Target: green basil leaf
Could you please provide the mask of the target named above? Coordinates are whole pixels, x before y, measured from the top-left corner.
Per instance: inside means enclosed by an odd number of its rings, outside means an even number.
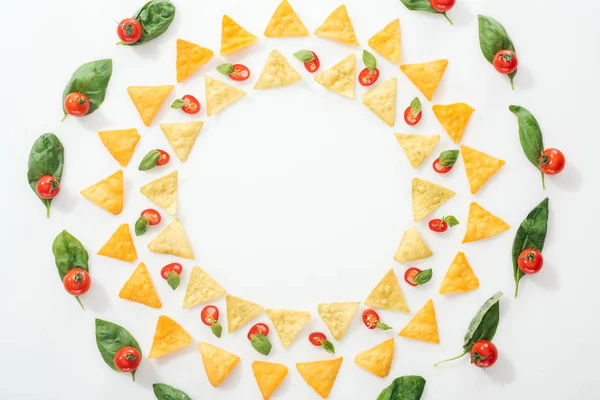
[[[496,20],[494,18],[481,15],[478,15],[479,33],[480,48],[485,58],[493,65],[493,59],[496,53],[501,50],[510,50],[515,51],[514,45],[503,26]],[[513,80],[517,73],[517,69],[514,72],[508,75],[512,86],[514,87]]]
[[[540,126],[535,118],[528,110],[520,106],[512,105],[508,107],[512,113],[516,115],[518,119],[519,129],[519,137],[522,148],[528,160],[534,165],[537,170],[541,172],[539,168],[539,159],[543,153],[544,149],[543,138]],[[544,186],[544,177],[542,172],[542,182]]]
[[[499,302],[503,292],[497,292],[482,305],[470,323],[464,338],[463,350],[467,353],[471,351],[471,349],[475,343],[481,340],[487,340],[491,341],[494,338],[499,322],[500,315]]]
[[[420,400],[424,391],[426,380],[420,376],[402,376],[393,380],[391,384],[380,393],[376,400]]]
[[[415,116],[419,114],[422,110],[422,105],[419,98],[417,97],[415,97],[411,102],[410,104],[411,114],[415,115]]]
[[[189,396],[182,391],[175,388],[169,385],[160,383],[154,383],[153,386],[153,390],[155,395],[158,400],[192,400]]]
[[[221,338],[222,332],[223,329],[221,324],[217,323],[213,323],[211,326],[211,330],[214,335],[218,338]]]
[[[269,354],[271,350],[272,346],[269,340],[265,335],[261,334],[255,334],[251,336],[251,344],[254,349],[261,354],[265,355],[265,356]]]
[[[146,3],[133,17],[142,25],[142,35],[137,42],[125,45],[135,46],[144,44],[160,36],[166,32],[174,19],[176,11],[176,7],[168,0],[153,0]]]
[[[67,272],[74,268],[80,268],[88,272],[89,272],[89,267],[88,265],[89,257],[88,253],[80,241],[65,230],[57,235],[52,244],[52,252],[55,258],[55,264],[58,271],[61,282],[63,281]]]
[[[431,4],[430,0],[401,0],[401,1],[409,10],[416,11],[423,11],[431,13],[438,13],[431,5]]]
[[[112,73],[112,59],[103,59],[101,60],[93,61],[82,65],[74,72],[63,93],[63,110],[65,117],[67,114],[64,105],[64,100],[70,93],[77,92],[81,93],[87,96],[89,100],[90,107],[86,115],[90,114],[97,110],[103,102],[105,98],[106,92]]]
[[[376,325],[376,328],[382,330],[388,330],[392,329],[392,327],[384,323],[380,322],[379,321]]]
[[[180,109],[187,104],[186,103],[184,100],[183,100],[178,98],[171,104],[171,108],[176,109]]]
[[[362,60],[364,64],[370,71],[374,71],[376,68],[377,62],[375,56],[366,50],[363,50],[362,59]]]
[[[141,171],[146,171],[151,169],[155,167],[156,166],[161,154],[158,150],[152,150],[146,154],[142,160],[138,168]]]
[[[146,233],[147,229],[149,225],[149,221],[146,217],[142,216],[140,216],[136,222],[134,227],[135,233],[136,236],[140,236]]]
[[[294,52],[294,57],[300,61],[303,62],[309,62],[314,60],[315,58],[313,52],[309,50],[301,50],[295,53]]]
[[[234,72],[234,69],[233,64],[229,63],[224,63],[226,64],[222,64],[216,67],[217,71],[224,75],[229,75]]]
[[[420,272],[416,274],[414,278],[414,282],[418,285],[422,285],[430,281],[432,277],[432,269],[428,269]]]
[[[335,348],[332,342],[328,340],[324,340],[323,342],[322,340],[322,346],[325,351],[332,354],[335,354]]]
[[[453,166],[456,162],[458,158],[459,154],[459,150],[446,150],[448,151],[444,151],[440,154],[439,161],[440,165],[444,167],[448,167]]]
[[[116,324],[100,319],[96,319],[95,324],[96,344],[101,355],[106,364],[112,369],[118,372],[118,370],[115,366],[114,361],[114,357],[118,350],[126,346],[134,347],[142,356],[142,351],[138,343],[132,335],[124,328]],[[133,380],[135,380],[135,371],[131,372]]]
[[[37,196],[36,186],[39,179],[46,175],[52,175],[60,182],[62,176],[64,164],[64,149],[62,144],[58,138],[52,133],[47,133],[40,136],[34,143],[29,154],[27,178],[31,188]],[[50,215],[50,209],[51,199],[43,199],[38,196],[46,208],[48,218]]]
[[[167,281],[168,285],[174,290],[179,286],[180,282],[180,277],[177,273],[173,272],[171,272],[168,274]]]
[[[459,224],[459,221],[453,216],[445,216],[447,217],[443,217],[442,220],[447,223],[449,227],[453,227]]]

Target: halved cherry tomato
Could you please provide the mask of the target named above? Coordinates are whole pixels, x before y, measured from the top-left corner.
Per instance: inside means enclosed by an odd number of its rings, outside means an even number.
[[[67,95],[64,102],[64,108],[66,113],[73,116],[85,116],[88,112],[90,108],[90,104],[89,100],[87,96],[78,92],[74,92]]]
[[[53,176],[49,175],[45,175],[40,178],[36,184],[36,192],[40,198],[45,199],[53,199],[60,191],[60,185],[57,179]]]
[[[314,332],[308,335],[309,342],[315,346],[320,347],[326,339],[326,337],[323,333],[319,332]]]
[[[247,339],[251,340],[252,336],[256,334],[261,334],[265,336],[268,336],[269,332],[269,328],[266,324],[262,323],[258,323],[253,326],[252,326],[247,335]]]
[[[435,232],[445,232],[448,228],[448,224],[444,221],[441,219],[433,219],[428,224],[430,229]]]
[[[442,13],[443,12],[449,11],[455,5],[456,1],[457,0],[430,0],[431,6],[434,9],[438,12]]]
[[[421,270],[415,267],[411,267],[406,271],[404,275],[404,279],[409,285],[413,286],[417,286],[419,285],[415,282],[415,278],[418,273],[422,272]]]
[[[217,307],[210,305],[208,305],[203,308],[201,312],[201,320],[205,325],[210,326],[211,326],[219,320],[219,311]]]
[[[561,172],[565,168],[566,160],[564,154],[559,150],[555,148],[549,148],[544,151],[542,155],[538,161],[540,169],[544,174],[549,175],[555,175]]]
[[[385,323],[380,322],[380,318],[377,312],[371,309],[366,309],[362,314],[362,318],[363,322],[367,328],[371,330],[375,329],[388,330],[392,328]]]
[[[498,351],[495,345],[491,341],[485,340],[480,340],[473,345],[470,354],[471,363],[480,368],[487,368],[493,366],[496,362],[498,358]]]
[[[187,94],[182,97],[182,100],[186,102],[186,104],[182,106],[182,111],[183,111],[188,114],[196,114],[200,111],[201,107],[200,103],[194,96]]]
[[[250,71],[245,65],[241,64],[233,64],[233,72],[228,75],[232,80],[239,81],[243,81],[247,80],[250,76]]]
[[[153,209],[146,209],[141,213],[141,217],[142,216],[148,220],[149,225],[153,226],[159,224],[161,221],[161,216],[159,212]]]
[[[539,272],[543,266],[543,257],[541,253],[537,250],[532,248],[528,248],[521,252],[518,258],[518,266],[521,271],[526,274],[535,274]]]
[[[493,64],[495,68],[499,73],[504,74],[510,74],[515,71],[518,67],[518,59],[514,51],[508,50],[499,50],[495,55],[493,59]]]
[[[178,274],[176,275],[180,275],[182,271],[182,267],[181,264],[177,263],[172,263],[167,265],[161,269],[161,275],[163,279],[167,280],[170,272],[171,273],[172,272]]]
[[[142,360],[141,356],[139,352],[136,348],[129,346],[125,346],[117,351],[114,357],[114,364],[117,369],[122,372],[132,372],[138,368]]]
[[[132,44],[136,42],[141,38],[143,31],[142,27],[139,21],[138,21],[133,18],[126,18],[120,21],[117,28],[117,33],[120,40],[125,44]]]
[[[365,68],[360,72],[359,77],[359,83],[364,86],[370,86],[376,82],[380,74],[379,70],[376,68],[372,71],[367,68]]]
[[[162,166],[166,164],[170,161],[170,155],[166,152],[162,150],[158,149],[157,150],[160,154],[160,156],[156,163],[156,166]]]
[[[75,296],[79,296],[87,292],[91,285],[91,279],[89,273],[83,269],[79,268],[70,269],[64,277],[63,283],[65,290],[70,294]]]
[[[312,52],[314,59],[310,61],[306,62],[303,63],[305,67],[308,72],[313,73],[317,71],[320,67],[320,61],[317,55],[313,52]]]
[[[437,158],[433,163],[433,168],[437,173],[444,174],[450,171],[453,167],[454,166],[443,167],[439,162],[439,158]]]
[[[404,117],[405,121],[408,125],[413,126],[415,125],[421,120],[422,116],[422,111],[420,112],[416,115],[412,114],[410,105],[405,111],[404,113]]]

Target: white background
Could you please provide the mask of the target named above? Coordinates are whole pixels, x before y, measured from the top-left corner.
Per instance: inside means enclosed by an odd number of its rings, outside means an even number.
[[[330,399],[372,399],[397,376],[416,373],[428,379],[424,399],[591,399],[597,397],[598,270],[597,251],[597,104],[600,34],[597,1],[581,0],[575,4],[537,0],[460,0],[450,15],[457,25],[451,27],[443,17],[409,11],[397,0],[346,0],[359,42],[365,47],[369,37],[394,18],[401,18],[403,63],[448,58],[450,63],[433,103],[467,102],[476,109],[462,143],[507,160],[506,166],[475,196],[470,195],[461,159],[449,176],[437,176],[430,167],[431,158],[417,171],[411,168],[392,133],[442,134],[438,151],[454,147],[432,113],[431,106],[396,67],[380,57],[381,81],[398,76],[397,126],[389,128],[361,104],[362,86],[353,102],[321,88],[291,55],[302,47],[316,50],[325,69],[353,51],[359,56],[361,50],[312,36],[296,39],[267,39],[261,34],[279,0],[176,1],[177,17],[166,35],[139,48],[116,47],[115,21],[133,13],[143,1],[9,1],[3,0],[1,87],[4,177],[0,327],[0,399],[149,399],[153,382],[166,382],[185,391],[194,399],[260,399],[251,369],[252,360],[263,359],[246,341],[246,328],[217,340],[199,320],[200,307],[184,311],[181,306],[191,266],[200,265],[233,294],[269,307],[309,310],[314,318],[292,347],[285,351],[273,331],[274,350],[267,360],[286,364],[291,371],[273,399],[317,399],[296,371],[294,363],[331,357],[306,341],[309,331],[326,329],[316,313],[319,302],[362,301],[391,266],[400,277],[407,268],[391,259],[405,230],[412,226],[410,180],[417,175],[454,189],[458,194],[435,214],[453,214],[463,223],[444,235],[432,234],[424,221],[417,227],[436,255],[417,266],[435,269],[432,282],[416,289],[401,283],[412,315],[380,312],[393,331],[367,331],[357,315],[343,340],[335,345],[344,361]],[[150,148],[170,148],[158,126],[159,122],[187,121],[193,119],[166,104],[189,92],[204,101],[204,74],[220,78],[214,67],[225,61],[218,55],[191,78],[174,89],[150,128],[144,127],[125,90],[128,85],[175,84],[175,39],[180,37],[219,51],[221,15],[225,12],[260,38],[257,44],[227,59],[246,64],[254,71],[250,81],[240,85],[249,95],[219,115],[207,119],[204,110],[195,118],[206,122],[186,165],[174,159],[168,167],[141,174],[135,167]],[[179,215],[192,243],[197,260],[184,262],[183,285],[174,293],[159,276],[159,269],[174,258],[149,254],[145,245],[161,228],[135,240],[140,260],[131,264],[94,255],[121,223],[134,221],[151,203],[139,193],[139,186],[174,169],[180,170]],[[148,354],[157,318],[161,313],[172,317],[190,332],[196,343],[163,359],[143,361],[134,384],[126,373],[119,375],[105,365],[96,349],[93,318],[100,317],[126,326]],[[116,218],[83,198],[78,192],[120,168],[99,141],[97,131],[137,127],[142,137],[125,175],[125,209]],[[547,195],[551,209],[543,272],[523,279],[520,298],[514,300],[510,249],[516,229],[527,213]],[[469,365],[467,358],[433,369],[432,363],[460,353],[464,331],[479,306],[497,290],[502,290],[501,320],[495,341],[501,353],[497,366],[484,372]],[[66,148],[66,167],[60,196],[52,204],[52,218],[46,221],[44,208],[26,183],[27,156],[34,139],[44,132],[56,132]],[[92,116],[62,122],[61,93],[72,72],[83,62],[110,57],[115,64],[105,104]],[[396,337],[396,356],[389,377],[382,380],[352,364],[355,354],[394,336],[429,298],[434,298],[441,343],[436,345]],[[547,191],[542,191],[539,177],[520,150],[516,119],[508,110],[508,104],[524,105],[539,119],[547,146],[561,148],[569,159],[565,173],[547,180]],[[89,251],[93,287],[83,298],[85,312],[62,289],[51,252],[52,239],[64,228],[80,239]],[[494,16],[503,23],[515,43],[521,62],[513,93],[507,79],[497,74],[480,53],[477,32],[477,13]],[[261,92],[251,90],[270,49],[279,48],[305,79],[294,86]],[[513,226],[511,230],[487,241],[461,245],[470,202],[475,200]],[[222,387],[214,390],[207,382],[197,344],[200,340],[215,344],[241,356],[242,361]],[[117,298],[120,288],[140,261],[147,263],[164,308],[157,310]],[[458,250],[464,250],[482,285],[476,292],[443,297],[436,293],[445,272]],[[296,1],[292,3],[311,33],[338,4],[339,0]],[[417,94],[425,101],[423,121],[413,129],[404,124],[401,112]],[[223,299],[214,303],[225,312]]]

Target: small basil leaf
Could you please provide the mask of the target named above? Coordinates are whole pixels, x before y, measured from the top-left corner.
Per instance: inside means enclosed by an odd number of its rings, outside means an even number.
[[[46,175],[53,175],[59,183],[61,179],[64,165],[64,149],[62,144],[58,138],[52,133],[47,133],[42,135],[34,142],[29,155],[27,176],[30,187],[46,207],[48,218],[50,215],[50,209],[51,199],[43,199],[37,195],[36,186],[39,179]]]
[[[322,340],[322,346],[325,351],[332,354],[335,354],[335,348],[332,342],[328,340],[324,340],[323,342]]]
[[[543,138],[540,126],[535,118],[528,110],[520,106],[512,105],[508,107],[512,113],[516,115],[518,119],[519,129],[519,136],[522,149],[530,163],[534,165],[537,170],[541,172],[539,168],[539,159],[544,150]],[[542,174],[542,184],[544,179],[543,172]]]
[[[186,102],[183,100],[178,98],[171,104],[171,108],[175,109],[179,109],[186,105]]]
[[[186,394],[184,392],[169,385],[160,383],[154,383],[153,386],[153,391],[155,395],[158,400],[191,400],[191,398]]]
[[[229,75],[234,72],[234,68],[233,64],[229,63],[224,63],[226,64],[222,64],[216,67],[217,71],[224,75]]]
[[[261,354],[265,355],[265,356],[269,354],[271,350],[272,346],[268,338],[262,334],[255,334],[251,336],[251,344],[254,349]]]
[[[138,41],[127,45],[135,46],[144,44],[160,36],[166,32],[174,19],[176,11],[175,6],[168,0],[152,0],[147,3],[139,10],[135,14],[133,18],[137,20],[142,26],[142,35]]]
[[[315,58],[313,52],[309,50],[301,50],[295,53],[294,52],[294,57],[300,61],[303,62],[309,62],[314,60]]]
[[[459,150],[446,150],[448,151],[444,151],[440,154],[439,161],[440,165],[444,167],[449,167],[453,166],[456,162],[458,158],[459,154]]]
[[[152,150],[146,154],[142,160],[138,168],[141,171],[146,171],[151,169],[155,167],[160,157],[160,153],[156,150]]]
[[[480,48],[485,58],[492,64],[496,53],[501,50],[510,50],[515,51],[514,45],[503,26],[496,20],[494,18],[481,15],[478,15],[479,34]],[[513,80],[517,73],[516,69],[513,73],[509,74],[510,81],[514,88]]]
[[[52,251],[55,258],[55,263],[62,283],[67,272],[74,268],[80,268],[89,272],[88,262],[89,260],[89,256],[87,251],[79,240],[65,230],[57,235],[52,245]]]
[[[178,274],[174,272],[170,272],[168,275],[167,280],[168,285],[174,290],[177,289],[180,283],[180,277]]]
[[[422,396],[426,383],[425,379],[420,376],[402,376],[393,380],[391,384],[380,393],[376,400],[420,400]]]
[[[73,74],[63,92],[63,110],[65,117],[67,114],[64,105],[64,100],[70,93],[77,92],[81,93],[87,96],[89,100],[90,107],[86,115],[90,114],[97,110],[103,102],[105,98],[106,92],[112,73],[112,59],[103,59],[89,62],[80,66]]]
[[[377,63],[376,59],[373,54],[372,54],[366,50],[363,50],[362,59],[362,60],[364,64],[370,71],[374,71],[376,68]]]
[[[459,224],[459,221],[453,216],[445,216],[447,217],[443,217],[442,220],[447,223],[449,227],[453,227]]]
[[[422,110],[422,105],[419,98],[417,97],[415,97],[411,102],[410,104],[411,114],[415,115],[415,116],[419,114]]]
[[[418,285],[422,285],[430,281],[432,277],[432,269],[428,269],[420,272],[416,274],[414,278],[414,282]]]
[[[430,0],[401,0],[401,1],[409,10],[416,11],[423,11],[431,13],[438,13],[431,5],[431,4]]]
[[[138,220],[136,221],[135,226],[135,232],[136,236],[140,236],[146,233],[147,229],[149,225],[149,222],[147,218],[143,216],[140,216]]]
[[[118,350],[126,346],[134,347],[142,356],[142,351],[138,343],[132,335],[124,328],[116,324],[100,319],[96,319],[95,322],[96,344],[101,355],[106,364],[112,369],[118,372],[118,370],[115,366],[114,361],[114,357]],[[135,381],[135,370],[131,373],[133,378]]]
[[[214,335],[218,338],[221,338],[222,332],[223,329],[221,324],[217,323],[213,323],[211,326],[211,330]]]
[[[376,328],[382,330],[388,330],[392,329],[392,327],[384,323],[380,322],[379,321],[376,325]]]

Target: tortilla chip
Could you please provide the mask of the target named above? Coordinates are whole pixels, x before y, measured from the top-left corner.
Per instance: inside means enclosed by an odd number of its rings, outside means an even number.
[[[400,22],[398,18],[386,25],[384,28],[369,39],[368,44],[371,48],[394,64],[400,64],[401,55],[400,34]]]
[[[470,106],[464,103],[454,103],[456,104],[444,105],[434,105],[432,109],[437,119],[442,125],[450,137],[455,143],[459,143],[463,135],[472,114],[475,110]]]
[[[204,366],[208,379],[212,386],[216,388],[221,385],[236,365],[240,362],[240,358],[233,354],[209,344],[201,342],[199,343],[199,347],[202,357]]]
[[[175,218],[165,229],[148,244],[148,250],[151,252],[161,254],[167,254],[187,259],[194,259],[194,254],[187,237],[179,220]]]
[[[487,154],[466,146],[461,146],[461,151],[465,166],[467,176],[470,186],[472,194],[476,194],[481,187],[505,164],[505,161],[494,157]]]
[[[114,158],[121,166],[126,167],[128,164],[132,156],[140,137],[136,128],[133,129],[105,131],[97,132],[103,144]]]
[[[254,87],[254,88],[259,90],[279,87],[293,84],[300,81],[301,77],[297,71],[291,66],[283,55],[278,50],[272,50],[269,55],[262,72]]]
[[[392,338],[364,352],[358,354],[355,358],[355,363],[365,369],[382,378],[388,376],[394,355],[394,339]]]
[[[307,384],[323,399],[327,398],[332,388],[343,360],[343,356],[332,360],[327,360],[310,362],[296,363],[296,367],[298,371]]]
[[[243,97],[247,94],[241,90],[221,82],[206,75],[205,81],[207,116],[213,115],[223,110]]]
[[[102,255],[120,260],[131,262],[136,260],[138,256],[136,250],[132,237],[130,233],[130,229],[128,224],[121,224],[102,248],[98,251],[98,255]]]
[[[255,303],[231,295],[227,295],[226,298],[227,315],[228,323],[228,333],[231,333],[242,327],[258,316],[264,311],[263,307]]]
[[[395,122],[396,106],[396,95],[397,79],[393,78],[363,94],[362,98],[363,104],[369,108],[374,113],[386,123],[390,126],[393,126]]]
[[[403,149],[410,163],[413,168],[418,168],[433,151],[441,139],[439,135],[425,135],[403,134],[396,133],[395,136],[398,142]]]
[[[264,400],[268,400],[273,393],[280,385],[288,373],[288,369],[285,365],[267,362],[258,361],[254,361],[252,365],[254,376],[261,393]]]
[[[182,39],[177,39],[176,72],[177,70],[177,82],[180,83],[187,79],[194,72],[200,67],[208,62],[213,56],[213,51]]]
[[[203,126],[203,121],[197,121],[195,122],[171,123],[161,123],[160,127],[180,161],[185,163]]]
[[[455,196],[455,192],[425,180],[418,178],[414,178],[412,182],[412,197],[414,221],[417,222],[423,219],[428,215],[439,207],[448,200]]]
[[[510,226],[505,222],[480,206],[476,202],[472,202],[470,206],[467,229],[463,241],[465,243],[481,240],[491,237],[510,229]]]
[[[275,309],[266,309],[265,311],[267,315],[271,320],[275,329],[276,330],[284,348],[289,347],[298,335],[310,320],[311,314],[307,312]]]
[[[396,253],[394,259],[399,262],[405,262],[418,260],[427,258],[433,255],[432,251],[428,247],[422,239],[415,227],[405,231],[402,240]]]
[[[361,302],[346,302],[342,303],[338,303],[318,304],[318,313],[330,331],[333,337],[338,341],[342,339],[356,312]]]
[[[347,44],[355,46],[359,45],[350,19],[345,5],[341,5],[332,12],[318,29],[313,33],[317,36],[338,41]]]
[[[138,111],[145,126],[149,127],[160,108],[163,103],[173,88],[173,85],[164,85],[162,86],[130,86],[127,90],[130,97]]]
[[[444,59],[426,63],[416,64],[409,64],[401,65],[400,68],[405,74],[422,93],[428,100],[431,100],[444,74],[444,73],[449,61]]]
[[[124,285],[119,294],[120,298],[140,303],[153,308],[161,308],[162,305],[153,285],[152,280],[144,263],[140,263],[139,265]]]
[[[177,208],[178,180],[178,171],[174,171],[145,185],[140,188],[140,192],[150,200],[171,215],[175,215]]]
[[[264,35],[267,37],[308,36],[308,31],[300,19],[287,0],[283,0],[278,6],[265,30]]]
[[[214,279],[198,266],[193,266],[187,287],[183,304],[183,308],[187,308],[225,296],[226,292]]]
[[[257,37],[247,31],[238,24],[227,15],[223,15],[222,22],[222,31],[220,56],[226,56],[240,50],[241,49],[248,46],[256,41]]]
[[[120,214],[123,208],[124,199],[123,178],[123,173],[121,169],[112,175],[85,189],[81,191],[81,194],[89,200],[113,214],[116,215]]]
[[[413,318],[402,330],[398,336],[439,344],[439,338],[433,301],[430,299],[417,313]]]
[[[160,315],[158,320],[151,349],[148,356],[148,359],[158,358],[173,352],[187,346],[192,343],[192,338],[187,331],[183,328],[174,320],[164,315]]]
[[[466,292],[474,290],[479,287],[479,281],[468,262],[464,253],[463,252],[459,252],[446,273],[441,285],[439,292],[442,295],[459,292]]]
[[[365,306],[377,308],[382,308],[388,310],[400,312],[409,313],[410,310],[404,298],[395,273],[393,269],[390,269],[373,290],[364,302]]]
[[[316,82],[328,89],[351,99],[354,99],[355,74],[356,66],[356,54],[351,54],[330,68],[315,77]]]

